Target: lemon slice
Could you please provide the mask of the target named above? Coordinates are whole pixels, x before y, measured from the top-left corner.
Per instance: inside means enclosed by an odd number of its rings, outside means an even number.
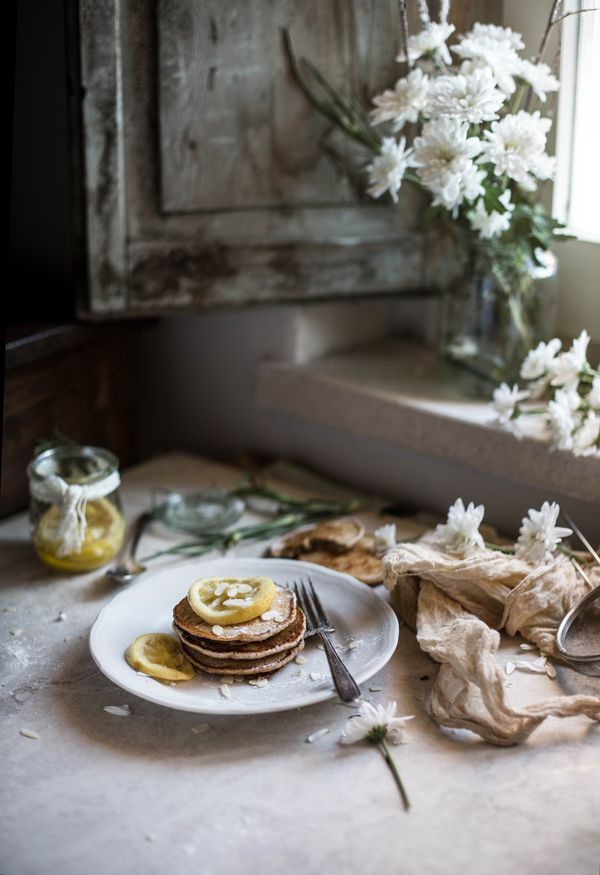
[[[254,578],[204,578],[193,583],[188,592],[188,601],[194,612],[206,622],[213,625],[229,625],[243,623],[256,618],[269,609],[275,597],[276,591],[274,581],[267,577],[258,577]]]
[[[136,670],[157,679],[171,681],[183,681],[192,679],[194,675],[194,669],[181,650],[179,643],[174,637],[161,633],[147,633],[135,639],[126,652],[125,657],[130,666]]]

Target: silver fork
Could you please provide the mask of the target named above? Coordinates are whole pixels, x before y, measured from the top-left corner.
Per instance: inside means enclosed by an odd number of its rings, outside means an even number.
[[[302,581],[294,582],[292,586],[299,605],[306,617],[307,629],[305,634],[306,638],[317,635],[322,643],[328,662],[335,688],[343,702],[352,702],[361,697],[360,689],[339,655],[330,639],[329,634],[335,631],[329,620],[310,578],[308,578],[308,588]]]

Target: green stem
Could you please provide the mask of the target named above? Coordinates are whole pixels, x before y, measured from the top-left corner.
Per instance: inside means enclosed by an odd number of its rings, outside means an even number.
[[[509,547],[505,547],[488,542],[484,542],[486,548],[500,552],[507,555],[514,555],[514,549]]]
[[[410,810],[410,801],[407,794],[393,757],[385,739],[383,739],[377,744],[393,776],[401,796],[405,810]]]

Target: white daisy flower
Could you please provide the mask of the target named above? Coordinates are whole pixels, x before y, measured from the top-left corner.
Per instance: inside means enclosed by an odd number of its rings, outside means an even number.
[[[503,425],[507,425],[513,418],[519,402],[529,397],[529,391],[519,390],[518,384],[513,385],[511,389],[506,383],[503,383],[494,390],[492,404],[497,416],[497,421]]]
[[[483,239],[489,239],[500,235],[510,228],[511,214],[514,209],[514,205],[510,203],[510,198],[511,192],[507,189],[499,199],[505,208],[505,212],[501,213],[495,210],[489,213],[486,210],[484,200],[479,200],[476,205],[475,210],[469,214],[469,220],[472,227],[479,232],[479,236]]]
[[[492,71],[499,87],[505,94],[512,94],[516,87],[514,77],[517,73],[521,63],[521,59],[517,53],[524,45],[521,35],[507,28],[476,23],[471,31],[461,36],[457,44],[451,50],[461,57],[471,62],[471,69],[478,67],[489,67]]]
[[[555,92],[559,90],[560,83],[547,64],[541,63],[535,63],[529,60],[521,59],[517,72],[517,76],[529,85],[530,85],[533,91],[542,102],[546,102],[546,96],[548,92]]]
[[[410,163],[411,150],[406,148],[406,141],[403,136],[398,142],[392,137],[385,137],[382,143],[381,152],[367,168],[370,185],[367,191],[374,198],[378,198],[388,190],[395,204],[398,200],[398,194],[404,174]]]
[[[455,30],[455,26],[443,21],[439,23],[431,22],[420,32],[409,37],[408,44],[408,53],[412,63],[425,55],[439,54],[440,58],[447,64],[451,64],[451,57],[445,42]],[[402,51],[395,59],[400,62],[406,61],[406,54]]]
[[[398,80],[393,90],[387,90],[373,98],[373,102],[377,108],[370,113],[371,120],[375,125],[390,121],[394,121],[393,130],[396,132],[400,130],[406,122],[418,122],[419,112],[424,112],[428,102],[429,78],[419,67],[409,73],[405,78]]]
[[[535,177],[544,178],[553,171],[553,162],[545,153],[546,137],[551,125],[551,119],[541,117],[539,112],[531,113],[521,111],[516,114],[507,115],[503,119],[491,123],[491,129],[484,131],[484,140],[478,161],[493,164],[497,175],[501,176],[505,175],[528,188],[535,187]]]
[[[591,338],[585,329],[577,338],[573,340],[571,348],[555,358],[552,364],[552,373],[551,384],[557,386],[572,385],[578,383],[579,379],[579,375],[587,362],[587,348]]]
[[[547,343],[540,342],[537,347],[529,352],[521,365],[520,374],[521,378],[527,380],[534,380],[543,377],[550,369],[555,358],[561,347],[561,342],[558,338],[554,338]]]
[[[476,168],[472,159],[477,156],[481,148],[481,141],[476,137],[468,137],[468,123],[448,118],[439,118],[423,125],[422,136],[415,138],[411,164],[417,168],[417,173],[426,188],[434,195],[433,205],[443,205],[446,209],[455,211],[465,198],[472,200],[484,192],[482,181],[486,174]]]
[[[484,548],[484,541],[478,529],[483,519],[485,509],[483,505],[476,506],[471,502],[466,509],[461,498],[458,498],[449,509],[446,524],[437,525],[435,530],[436,540],[450,552],[468,556],[476,548]]]
[[[592,385],[591,389],[587,396],[586,400],[591,406],[595,408],[600,409],[600,377],[597,376],[593,378]]]
[[[564,388],[557,391],[553,400],[549,401],[548,408],[549,422],[553,447],[562,450],[573,450],[573,433],[580,423],[580,417],[576,414],[581,401],[577,388],[572,386],[568,389]]]
[[[375,530],[374,535],[375,540],[374,547],[376,552],[380,553],[384,553],[394,548],[397,542],[397,531],[396,524],[393,523],[384,525]]]
[[[594,455],[600,448],[599,442],[600,434],[600,416],[596,411],[589,410],[586,417],[573,436],[573,451],[575,455]]]
[[[365,739],[375,743],[387,738],[394,744],[403,743],[407,720],[413,719],[413,715],[400,717],[396,716],[397,706],[394,700],[385,705],[381,704],[376,706],[364,701],[360,706],[358,716],[349,718],[343,731],[341,739],[343,744],[352,744]]]
[[[506,96],[496,86],[496,81],[490,68],[475,69],[470,75],[449,75],[436,77],[431,85],[428,111],[433,118],[443,116],[476,124],[497,119],[498,111],[504,102]]]
[[[561,509],[555,501],[551,504],[544,502],[540,510],[529,509],[528,516],[523,518],[519,536],[515,548],[515,555],[535,565],[539,565],[552,560],[554,552],[562,539],[572,534],[572,530],[564,527],[557,527],[556,522]]]

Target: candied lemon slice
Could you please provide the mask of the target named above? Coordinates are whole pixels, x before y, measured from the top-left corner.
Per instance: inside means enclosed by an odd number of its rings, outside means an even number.
[[[42,560],[51,567],[68,571],[83,571],[92,570],[108,562],[117,553],[122,541],[125,528],[125,520],[118,508],[108,499],[102,498],[86,502],[86,528],[81,550],[60,556],[61,543],[57,536],[57,528],[60,518],[60,508],[55,505],[49,508],[43,515],[36,526],[33,540],[35,549]]]
[[[126,652],[125,657],[130,666],[134,669],[157,679],[171,681],[183,681],[192,679],[194,675],[194,668],[184,655],[177,640],[172,636],[161,633],[147,633],[135,639]]]
[[[188,592],[188,600],[193,611],[209,624],[228,625],[246,622],[256,618],[269,609],[275,597],[276,590],[273,580],[267,577],[256,577],[254,578],[204,578],[193,583]]]

